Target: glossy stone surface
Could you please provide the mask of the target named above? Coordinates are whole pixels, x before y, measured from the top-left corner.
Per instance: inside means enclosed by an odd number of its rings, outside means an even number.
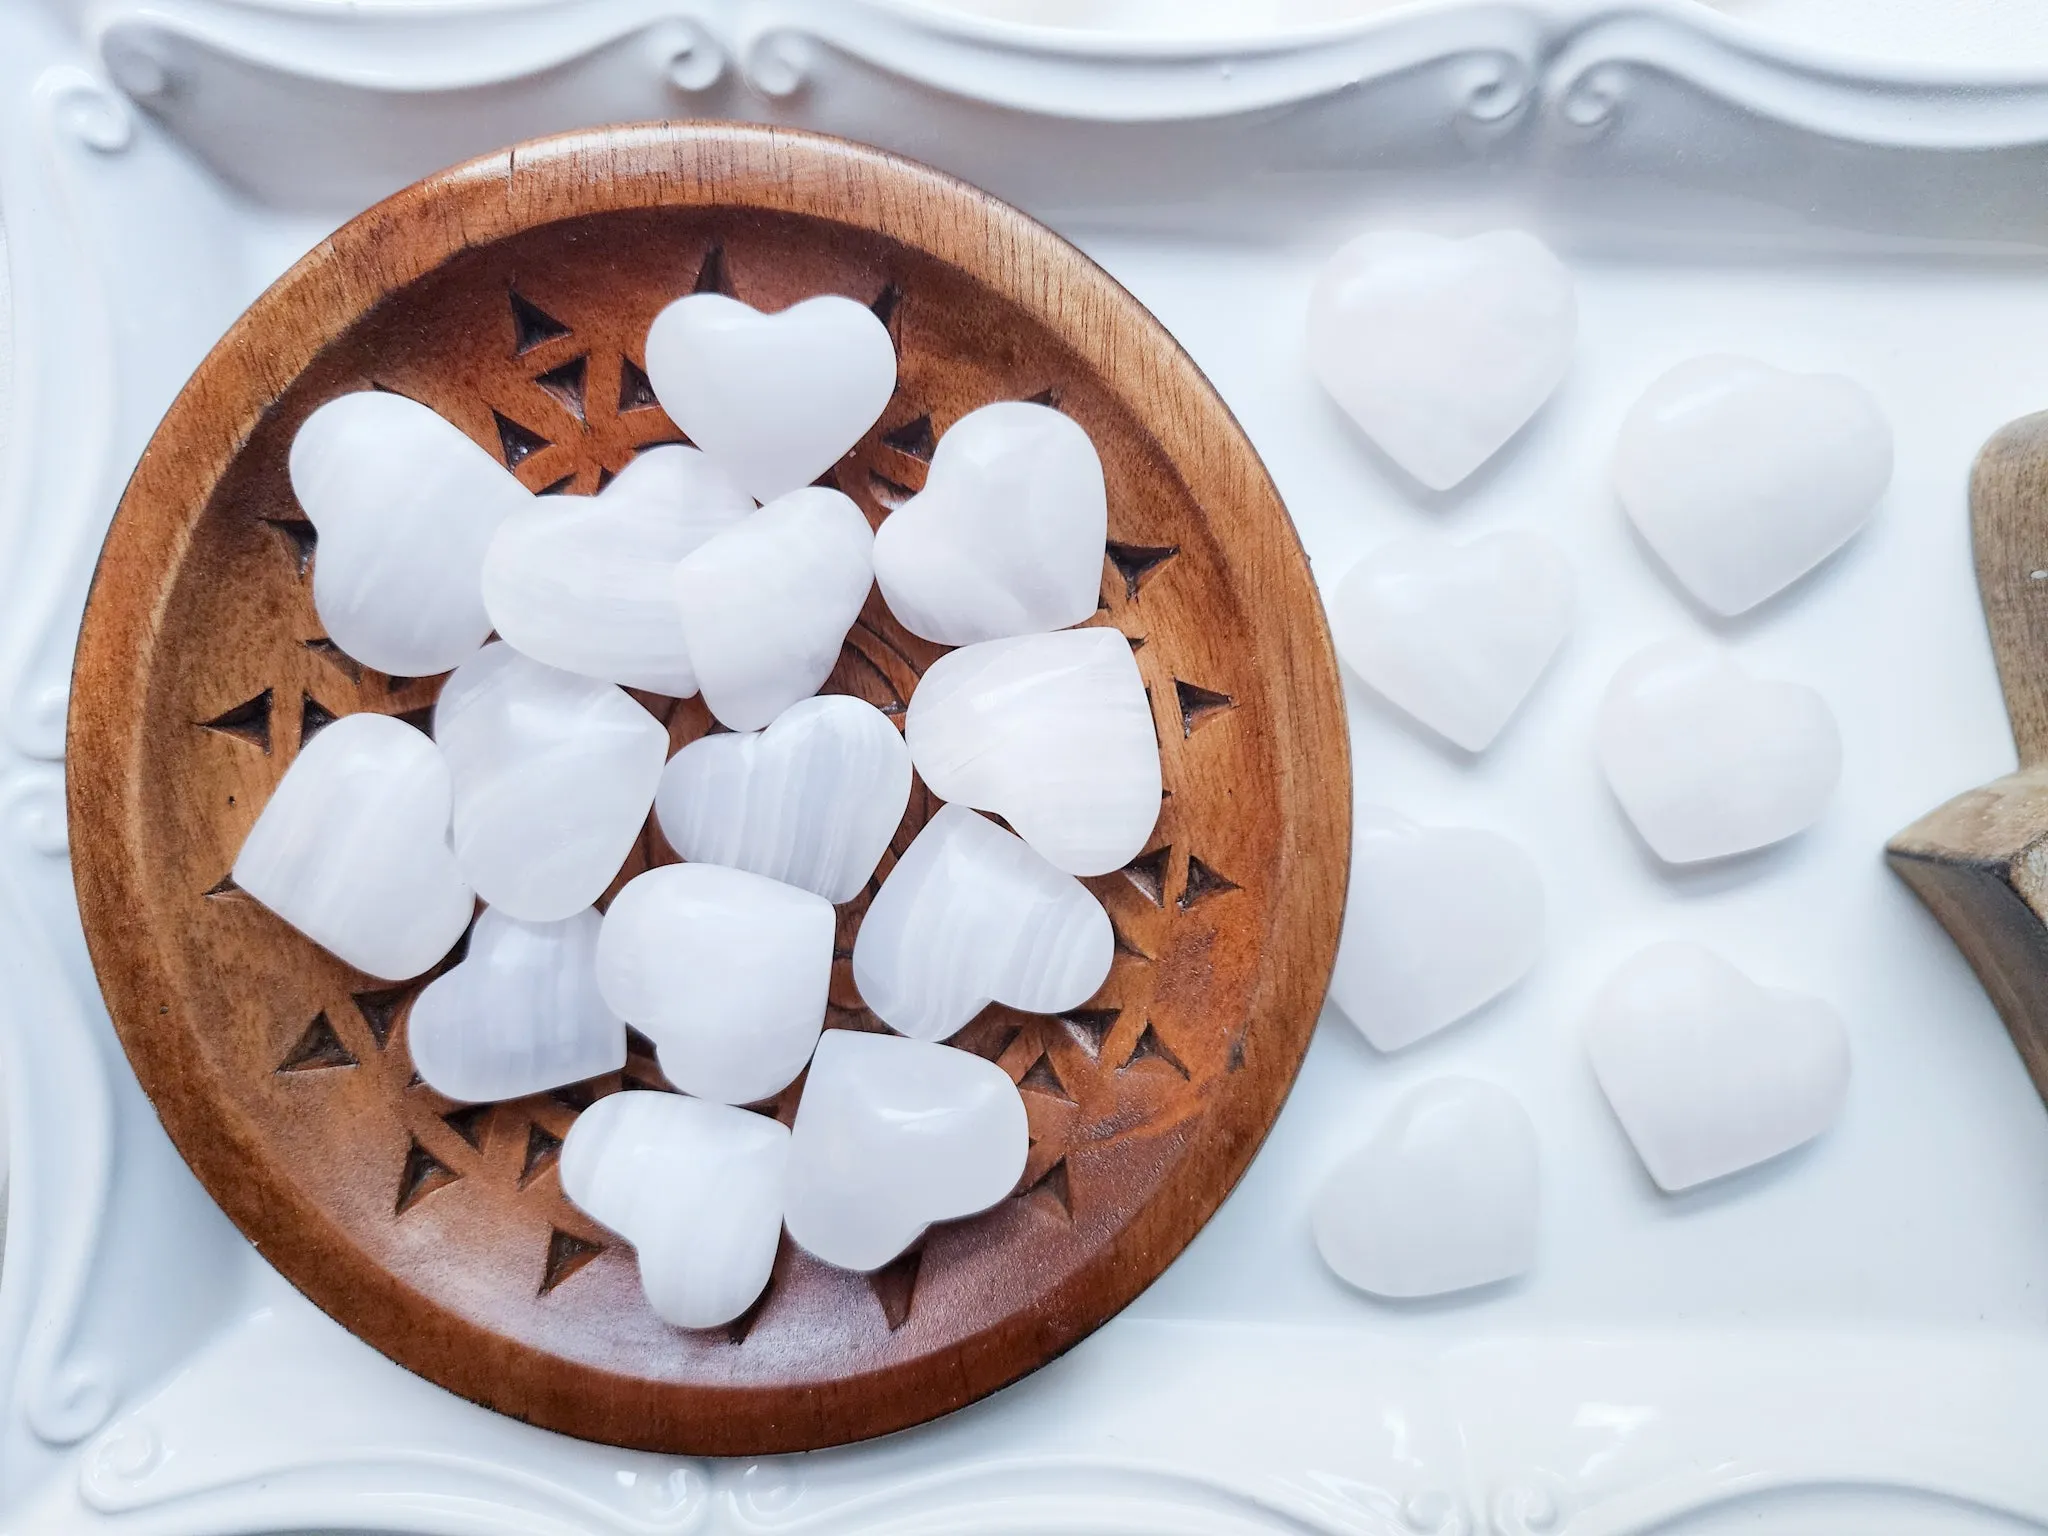
[[[938,643],[956,645],[1065,628],[1094,614],[1100,594],[1108,509],[1101,462],[1086,431],[1058,410],[1026,402],[998,402],[969,412],[938,440],[923,490],[892,512],[877,532],[874,552],[875,576],[892,613],[910,632]]]
[[[1438,491],[1457,485],[1497,452],[1542,407],[1569,369],[1576,336],[1577,306],[1572,276],[1544,244],[1521,230],[1498,230],[1459,241],[1416,231],[1386,230],[1362,234],[1336,251],[1319,275],[1308,304],[1307,349],[1311,369],[1338,403],[1393,461],[1422,484]]]
[[[1613,466],[1614,484],[1625,509],[1646,542],[1696,599],[1721,616],[1743,613],[1793,583],[1861,530],[1890,481],[1893,464],[1892,430],[1877,403],[1863,386],[1841,375],[1791,373],[1748,358],[1713,354],[1680,363],[1651,384],[1623,422]]]
[[[804,1069],[822,1029],[836,928],[832,905],[813,893],[747,872],[708,864],[676,864],[653,869],[625,884],[608,907],[597,950],[599,988],[612,1009],[655,1041],[662,1071],[683,1092],[732,1104],[758,1103],[778,1092]]]
[[[331,953],[373,977],[396,981],[419,975],[448,953],[471,919],[474,898],[448,847],[451,794],[449,771],[433,741],[402,721],[383,715],[357,713],[332,722],[304,745],[258,817],[233,864],[233,879],[242,890]]]
[[[1494,832],[1465,827],[1422,827],[1380,807],[1361,807],[1353,819],[1351,874],[1342,933],[1331,985],[1331,1000],[1379,1051],[1397,1051],[1466,1016],[1515,984],[1534,964],[1542,948],[1545,923],[1544,885],[1534,862],[1518,844]]]
[[[1095,896],[1016,837],[965,806],[948,804],[937,813],[899,859],[868,908],[854,945],[853,974],[862,999],[877,1017],[904,1036],[941,1041],[959,1030],[993,1000],[1030,1012],[1054,1013],[1082,1006],[1105,981],[1114,957],[1114,937],[1107,914]]]
[[[1620,968],[1596,997],[1585,1030],[1586,1047],[1602,1089],[1654,1181],[1667,1192],[1681,1190],[1765,1161],[1814,1138],[1836,1121],[1846,1097],[1850,1073],[1849,1039],[1838,1014],[1818,998],[1759,986],[1719,955],[1695,943],[1667,942],[1644,949]]]
[[[786,709],[764,731],[715,733],[691,742],[667,763],[656,794],[655,809],[664,837],[684,860],[740,868],[813,891],[834,904],[851,900],[866,885],[905,812],[913,778],[909,755],[897,726],[870,704],[848,696],[830,695],[800,701]]]
[[[679,1328],[707,1328],[730,1322],[746,1311],[766,1287],[779,1243],[790,1139],[782,1124],[751,1111],[683,1096],[649,1091],[624,1091],[602,1097],[578,1115],[562,1145],[559,1164],[563,1193],[574,1205],[633,1244],[646,1297],[658,1317]]]
[[[1598,756],[1615,795],[1647,844],[1666,862],[1686,863],[1736,854],[1790,837],[1818,820],[1840,777],[1842,746],[1834,715],[1817,691],[1793,682],[1754,679],[1718,648],[1693,640],[1671,640],[1646,647],[1619,670],[1603,698],[1597,725]]]
[[[641,705],[613,685],[545,666],[496,641],[458,669],[445,686],[434,710],[434,729],[454,785],[453,847],[462,871],[486,902],[530,923],[562,920],[593,904],[617,874],[646,819],[667,753],[668,733]]]
[[[1487,749],[1527,697],[1572,627],[1573,574],[1562,552],[1545,536],[1525,530],[1504,530],[1461,543],[1430,537],[1399,540],[1367,554],[1340,579],[1327,604],[1334,641],[1347,667],[1387,699],[1459,747],[1475,752]]]
[[[697,692],[674,590],[674,568],[683,556],[754,511],[754,503],[714,462],[693,447],[665,443],[639,453],[597,496],[540,496],[506,518],[492,541],[482,569],[482,591],[490,619],[500,637],[529,657],[569,672],[680,698]]]
[[[559,922],[527,923],[488,907],[476,919],[464,960],[427,984],[407,1013],[405,1040],[416,1071],[429,1087],[449,1098],[473,1103],[522,1097],[620,1069],[626,1054],[624,1025],[605,1004],[596,986],[595,951],[602,920],[589,908]]]
[[[1333,1169],[1316,1197],[1312,1223],[1324,1261],[1345,1281],[1376,1296],[1407,1298],[1453,1293],[1511,1278],[1527,1271],[1535,1261],[1540,1203],[1538,1150],[1533,1126],[1519,1101],[1503,1087],[1472,1079],[1449,1077],[1427,1081],[1401,1099],[1365,1143]]]
[[[427,676],[450,670],[481,647],[493,626],[481,596],[480,575],[487,548],[504,518],[531,505],[534,498],[495,457],[429,408],[397,394],[366,390],[330,400],[309,415],[293,440],[288,464],[293,491],[319,537],[313,572],[314,602],[329,638],[357,661],[392,675]]]
[[[683,433],[727,470],[755,498],[766,503],[817,480],[860,440],[885,409],[896,385],[896,353],[887,329],[866,305],[834,294],[809,298],[775,314],[763,314],[723,294],[705,293],[679,299],[662,310],[648,330],[646,372],[660,403]]]
[[[906,716],[906,736],[913,763],[934,795],[1000,815],[1051,864],[1073,875],[1097,875],[1120,867],[1142,851],[1158,818],[1161,786],[1158,746],[1144,685],[1126,639],[1113,628],[1095,627],[983,642],[943,655],[928,669],[913,694]]]
[[[684,637],[707,707],[734,731],[762,729],[787,707],[815,693],[826,679],[872,585],[872,531],[854,502],[835,490],[806,488],[793,491],[700,546],[675,567],[673,588],[680,604]]]
[[[797,1113],[791,1141],[786,1221],[791,1237],[817,1257],[842,1268],[871,1272],[909,1247],[930,1223],[972,1215],[1008,1196],[1023,1173],[1030,1142],[1025,1109],[1017,1089],[1001,1068],[977,1055],[928,1042],[836,1029],[820,1040]]]

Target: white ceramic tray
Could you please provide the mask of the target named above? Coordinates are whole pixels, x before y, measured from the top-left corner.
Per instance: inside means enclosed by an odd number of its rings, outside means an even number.
[[[1701,10],[1488,4],[1414,13],[1247,49],[1052,41],[867,0],[456,0],[405,7],[303,0],[9,0],[0,7],[0,170],[15,341],[0,509],[0,1016],[15,1175],[0,1300],[0,1532],[209,1533],[333,1527],[424,1532],[1937,1532],[2048,1529],[2048,1120],[1987,1002],[1941,932],[1879,862],[1886,835],[2013,761],[1970,575],[1963,478],[1976,444],[2008,418],[2048,404],[2048,80],[1871,79],[1758,46]],[[1552,936],[1537,974],[1487,1013],[1393,1059],[1328,1019],[1268,1148],[1209,1231],[1129,1313],[1037,1377],[949,1420],[869,1447],[755,1464],[678,1462],[564,1440],[488,1414],[416,1380],[340,1331],[275,1276],[207,1201],[165,1140],[111,1036],[80,941],[64,856],[61,744],[70,647],[95,551],[129,466],[186,372],[262,284],[350,212],[430,168],[507,141],[588,122],[684,115],[767,117],[842,132],[940,163],[1051,219],[1147,301],[1207,369],[1266,457],[1324,577],[1398,531],[1541,525],[1569,547],[1581,576],[1581,621],[1554,673],[1483,761],[1447,755],[1360,694],[1352,699],[1360,798],[1515,834],[1540,858],[1551,890]],[[1591,762],[1590,713],[1615,664],[1644,641],[1704,628],[1627,533],[1603,474],[1620,411],[1669,362],[1712,349],[1855,374],[1897,424],[1898,475],[1873,527],[1794,596],[1715,630],[1760,670],[1817,684],[1841,717],[1847,771],[1825,821],[1779,851],[1676,877],[1638,849]],[[1540,229],[1579,273],[1584,327],[1575,371],[1554,404],[1473,485],[1441,498],[1412,494],[1326,404],[1303,370],[1299,333],[1309,273],[1342,233],[1373,223]],[[1609,966],[1661,936],[1701,937],[1763,980],[1829,996],[1851,1022],[1857,1074],[1843,1123],[1809,1151],[1686,1198],[1655,1194],[1603,1106],[1577,1043],[1578,1015]],[[1312,1181],[1409,1084],[1451,1070],[1506,1082],[1529,1104],[1543,1142],[1547,1206],[1539,1265],[1526,1281],[1448,1303],[1388,1306],[1349,1293],[1319,1267],[1304,1222]]]

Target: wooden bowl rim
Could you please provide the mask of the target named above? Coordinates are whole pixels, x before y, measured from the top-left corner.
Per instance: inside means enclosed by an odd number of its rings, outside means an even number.
[[[986,1395],[1056,1357],[1123,1308],[1181,1252],[1239,1180],[1289,1093],[1314,1028],[1334,959],[1348,869],[1350,813],[1348,738],[1334,653],[1305,555],[1271,480],[1229,409],[1164,327],[1090,258],[1023,213],[936,169],[843,139],[781,128],[701,121],[634,124],[536,139],[453,166],[378,202],[317,245],[249,306],[184,385],[142,455],[115,514],[95,572],[75,658],[66,750],[72,866],[88,947],[119,1037],[168,1134],[216,1201],[282,1275],[333,1318],[399,1364],[481,1405],[572,1435],[587,1429],[564,1405],[584,1395],[639,1390],[664,1400],[645,1437],[607,1436],[616,1443],[672,1453],[751,1455],[820,1448],[902,1429]],[[954,266],[1028,313],[1109,380],[1183,474],[1195,445],[1227,503],[1206,499],[1190,484],[1237,588],[1270,698],[1282,813],[1266,939],[1249,1010],[1263,1044],[1219,1092],[1218,1106],[1237,1099],[1245,1135],[1196,1137],[1150,1200],[1048,1296],[951,1347],[833,1382],[827,1391],[673,1384],[615,1376],[501,1336],[408,1287],[271,1164],[260,1137],[181,1062],[178,1031],[153,1027],[176,1001],[143,925],[123,919],[145,904],[144,850],[128,830],[144,761],[144,724],[154,650],[178,571],[219,482],[277,400],[373,304],[469,249],[563,220],[638,208],[721,207],[810,216],[892,239]],[[1057,307],[1037,280],[1049,272],[1094,303]],[[1071,322],[1080,307],[1094,314],[1096,330]]]

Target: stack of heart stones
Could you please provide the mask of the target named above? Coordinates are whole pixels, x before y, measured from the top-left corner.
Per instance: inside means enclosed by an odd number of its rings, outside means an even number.
[[[580,1115],[559,1158],[564,1193],[634,1246],[651,1307],[677,1327],[712,1327],[741,1315],[765,1287],[782,1229],[826,1263],[872,1271],[907,1249],[930,1223],[980,1212],[1013,1189],[1029,1149],[1023,1101],[1000,1067],[943,1043],[992,1001],[1043,1013],[1082,1006],[1108,975],[1114,940],[1106,912],[1077,878],[1116,870],[1144,848],[1161,804],[1160,766],[1148,701],[1128,644],[1114,628],[1074,628],[1096,612],[1107,517],[1103,468],[1084,430],[1040,404],[991,403],[959,419],[936,445],[927,485],[874,531],[850,499],[813,483],[872,427],[894,391],[897,358],[886,328],[860,303],[824,295],[769,317],[714,293],[667,307],[647,334],[647,371],[658,399],[693,444],[648,448],[594,497],[535,497],[487,453],[423,405],[384,391],[340,396],[307,418],[290,452],[291,484],[320,537],[313,595],[332,642],[360,663],[401,677],[448,673],[428,735],[386,715],[349,715],[307,742],[252,828],[233,869],[241,889],[348,964],[390,981],[426,973],[470,930],[466,956],[420,992],[406,1034],[421,1079],[461,1102],[516,1098],[620,1068],[629,1024],[650,1038],[675,1093],[618,1092]],[[897,724],[862,700],[818,695],[874,582],[907,630],[943,646]],[[838,904],[866,889],[906,810],[915,770],[943,806],[898,859],[869,904],[851,955],[861,997],[893,1034],[823,1031]],[[624,689],[702,699],[725,729],[669,755],[667,729]],[[596,909],[634,847],[650,809],[683,863],[649,869]],[[750,1110],[807,1073],[792,1129]]]

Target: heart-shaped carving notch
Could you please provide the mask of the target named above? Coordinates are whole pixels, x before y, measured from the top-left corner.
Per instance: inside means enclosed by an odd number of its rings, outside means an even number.
[[[1546,246],[1525,232],[1504,229],[1457,241],[1414,231],[1379,231],[1361,235],[1335,252],[1319,276],[1308,304],[1307,348],[1311,368],[1340,406],[1407,474],[1436,491],[1455,486],[1496,453],[1544,404],[1568,371],[1576,335],[1577,305],[1571,275]]]
[[[790,1141],[788,1130],[767,1116],[721,1104],[656,1091],[624,1091],[601,1098],[579,1114],[561,1148],[559,1169],[563,1193],[578,1208],[634,1244],[643,1290],[655,1314],[678,1328],[708,1328],[731,1322],[753,1304],[768,1283],[780,1238]]]
[[[1734,855],[1791,837],[1819,818],[1841,774],[1840,732],[1823,697],[1802,684],[1754,679],[1712,645],[1675,639],[1645,648],[1619,670],[1603,698],[1597,725],[1598,755],[1613,791],[1645,842],[1665,862],[1686,863]]]
[[[1331,987],[1331,999],[1377,1050],[1399,1050],[1464,1017],[1515,984],[1536,963],[1544,932],[1544,888],[1535,864],[1519,845],[1496,833],[1465,827],[1420,827],[1388,810],[1365,806],[1354,815],[1351,876],[1342,935]]]
[[[961,1029],[992,1000],[1029,1012],[1054,1013],[1080,1007],[1100,988],[1114,960],[1114,934],[1106,912],[1092,893],[1013,835],[963,805],[943,806],[902,855],[869,906],[853,948],[853,976],[863,1001],[884,1022],[904,1036],[941,1041]]]
[[[452,669],[483,644],[492,627],[481,593],[481,571],[488,547],[505,517],[531,505],[534,498],[503,465],[456,427],[422,404],[386,391],[363,391],[332,399],[309,415],[293,439],[288,468],[294,494],[320,537],[313,572],[314,604],[330,639],[357,662],[396,676],[430,676]]]
[[[1671,942],[1652,946],[1628,961],[1606,984],[1593,1005],[1585,1036],[1595,1074],[1618,1119],[1655,1182],[1666,1191],[1682,1190],[1768,1160],[1816,1137],[1838,1118],[1851,1075],[1849,1042],[1841,1019],[1826,1003],[1810,996],[1760,987],[1718,954],[1695,944]]]
[[[1539,1155],[1534,1130],[1520,1102],[1503,1087],[1471,1079],[1450,1077],[1426,1082],[1403,1097],[1366,1143],[1332,1169],[1316,1199],[1312,1222],[1319,1251],[1338,1276],[1367,1293],[1395,1299],[1455,1293],[1525,1273],[1535,1259],[1539,1214]]]
[[[1861,529],[1891,480],[1893,451],[1891,427],[1869,392],[1846,376],[1793,374],[1747,358],[1717,355],[1688,359],[1653,382],[1623,422],[1612,473],[1617,494],[1643,538],[1690,593],[1714,613],[1730,617],[1754,607],[1806,574]]]
[[[816,481],[859,441],[884,411],[895,389],[897,358],[887,327],[865,305],[839,295],[814,296],[775,314],[764,314],[722,294],[704,293],[681,298],[660,311],[646,341],[646,371],[659,402],[681,431],[722,466],[750,495],[765,503]]]
[[[1339,582],[1328,603],[1333,639],[1343,660],[1362,680],[1424,725],[1469,752],[1485,751],[1527,697],[1571,629],[1574,584],[1569,563],[1550,539],[1530,531],[1503,530],[1460,544],[1433,538],[1404,539],[1382,547],[1358,562]]]
[[[809,890],[836,904],[851,900],[866,885],[905,812],[912,782],[910,757],[899,730],[875,707],[847,695],[825,695],[795,703],[762,732],[710,734],[691,743],[668,761],[654,801],[662,833],[682,859],[742,869]]]
[[[426,971],[450,950],[470,921],[475,901],[448,846],[452,794],[448,770],[433,741],[401,720],[379,714],[356,714],[337,719],[304,744],[246,838],[233,867],[233,879],[243,891],[343,961],[381,980],[404,980]]]
[[[786,1221],[792,1238],[823,1261],[855,1271],[874,1271],[908,1248],[931,1223],[973,1215],[1009,1195],[1024,1171],[1030,1132],[1022,1099],[1006,1072],[990,1061],[950,1046],[835,1028],[819,1042],[792,1130]]]
[[[595,953],[602,920],[591,908],[558,922],[527,923],[488,907],[476,919],[464,960],[427,984],[408,1013],[405,1038],[415,1068],[429,1088],[458,1101],[483,1103],[515,1098],[585,1080],[623,1067],[626,1053],[624,1025],[605,1004],[596,984]]]
[[[1097,611],[1107,526],[1106,492],[1101,462],[1085,430],[1058,411],[1032,402],[1003,402],[981,407],[958,420],[938,442],[923,490],[893,511],[875,536],[874,559],[876,579],[892,613],[913,635],[953,646],[1077,625]]]

